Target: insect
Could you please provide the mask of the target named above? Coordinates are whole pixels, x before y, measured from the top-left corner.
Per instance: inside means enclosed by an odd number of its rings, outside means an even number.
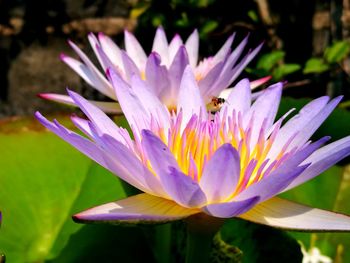
[[[225,103],[225,99],[224,98],[214,97],[213,97],[210,102],[210,103],[207,104],[207,110],[214,114],[215,112],[220,110],[221,106]]]

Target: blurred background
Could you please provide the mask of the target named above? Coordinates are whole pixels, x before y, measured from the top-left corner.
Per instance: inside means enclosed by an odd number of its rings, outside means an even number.
[[[155,29],[160,25],[164,27],[169,39],[178,31],[184,39],[197,27],[200,34],[200,53],[203,57],[214,54],[233,31],[238,33],[238,39],[242,39],[251,31],[250,48],[264,41],[264,48],[242,75],[254,79],[262,76],[273,75],[271,82],[282,80],[287,81],[285,95],[297,97],[315,97],[325,94],[332,96],[341,94],[345,95],[345,102],[349,97],[350,91],[349,87],[350,61],[347,56],[350,50],[350,0],[312,0],[308,1],[296,0],[284,1],[270,0],[240,1],[218,0],[162,0],[144,1],[130,0],[126,1],[110,0],[50,0],[45,1],[29,0],[0,0],[0,116],[21,115],[31,115],[35,109],[49,111],[66,109],[54,104],[43,101],[35,96],[40,92],[53,92],[64,93],[67,86],[82,93],[85,97],[99,99],[99,95],[86,85],[78,76],[58,59],[61,52],[72,55],[72,51],[65,41],[70,39],[79,44],[90,57],[94,58],[93,52],[88,44],[86,35],[90,32],[103,32],[112,37],[119,45],[123,47],[123,29],[133,31],[144,47],[146,52],[150,52]]]
[[[87,39],[88,32],[102,32],[112,37],[119,46],[123,47],[123,29],[134,32],[148,55],[151,49],[156,28],[162,24],[169,40],[178,32],[184,40],[197,28],[200,35],[200,57],[212,56],[233,32],[238,32],[233,47],[250,32],[249,48],[255,48],[261,41],[265,43],[262,50],[241,75],[252,80],[269,75],[273,76],[269,83],[285,81],[285,89],[278,116],[282,116],[291,108],[299,109],[313,98],[325,95],[333,96],[345,95],[340,105],[312,138],[314,140],[326,135],[332,135],[332,141],[350,135],[350,0],[291,0],[287,1],[269,0],[163,0],[144,1],[130,0],[125,1],[111,0],[0,0],[0,209],[4,215],[0,233],[0,263],[4,252],[9,262],[73,262],[182,262],[185,240],[181,223],[171,224],[172,234],[164,235],[163,226],[131,228],[116,226],[74,224],[71,215],[93,206],[125,197],[127,193],[116,177],[81,154],[37,123],[32,116],[35,110],[39,110],[44,114],[56,117],[65,124],[70,122],[67,113],[72,113],[72,108],[37,98],[37,93],[50,92],[65,94],[67,86],[90,99],[105,100],[102,95],[87,85],[84,81],[59,59],[61,52],[77,58],[67,43],[67,38],[78,44],[88,56],[98,64]],[[237,220],[228,220],[214,244],[216,250],[227,259],[212,262],[301,262],[303,256],[323,253],[335,263],[350,262],[350,238],[348,233],[292,233]],[[350,214],[350,167],[348,158],[306,184],[282,195],[287,198],[312,206]],[[114,119],[120,124],[127,124],[121,117]],[[31,116],[20,118],[6,118],[13,116]]]

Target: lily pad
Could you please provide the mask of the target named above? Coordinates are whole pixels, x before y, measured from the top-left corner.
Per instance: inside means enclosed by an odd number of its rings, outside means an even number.
[[[71,215],[89,207],[122,198],[125,194],[119,180],[113,175],[93,162],[56,136],[42,128],[33,118],[21,118],[0,122],[0,148],[1,154],[0,163],[1,167],[0,174],[0,207],[3,213],[3,223],[0,236],[0,246],[1,252],[5,253],[9,262],[40,262],[57,257],[63,249],[71,235],[84,226],[77,224],[71,220]],[[61,117],[62,122],[68,122],[67,118]]]

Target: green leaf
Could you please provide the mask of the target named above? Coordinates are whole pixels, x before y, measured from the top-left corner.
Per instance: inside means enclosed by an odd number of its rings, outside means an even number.
[[[285,52],[281,51],[273,51],[273,52],[266,54],[265,54],[259,59],[257,63],[257,67],[258,69],[262,69],[266,71],[270,71],[276,64],[284,58],[285,54]]]
[[[273,73],[273,76],[276,81],[280,80],[284,77],[297,71],[302,67],[298,64],[282,64],[275,69]]]
[[[217,28],[219,24],[218,22],[213,20],[211,20],[207,21],[201,28],[200,31],[200,35],[201,37],[205,37],[208,34],[213,31]]]
[[[72,234],[81,229],[83,225],[76,224],[71,220],[71,215],[89,207],[122,198],[125,194],[118,179],[106,170],[95,164],[68,144],[53,134],[45,130],[34,119],[22,119],[11,122],[2,122],[0,130],[0,148],[1,154],[0,163],[1,167],[0,174],[0,207],[3,213],[3,223],[0,236],[0,248],[10,262],[41,262],[58,256]],[[62,122],[67,122],[68,118],[64,118]]]
[[[323,59],[319,58],[310,58],[306,63],[304,68],[303,71],[304,74],[317,73],[321,73],[325,71],[329,70],[329,65],[325,63]]]
[[[349,54],[350,48],[350,42],[348,41],[337,41],[339,42],[335,42],[332,46],[328,47],[327,48],[324,55],[327,62],[332,63],[340,62],[343,59]]]

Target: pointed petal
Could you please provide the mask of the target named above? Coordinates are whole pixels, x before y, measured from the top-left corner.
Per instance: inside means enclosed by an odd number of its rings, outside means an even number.
[[[202,189],[205,193],[209,203],[215,203],[223,201],[230,197],[233,193],[236,187],[239,180],[240,172],[240,159],[239,154],[236,149],[235,150],[231,144],[225,144],[216,150],[216,151],[206,164],[199,183]]]
[[[103,135],[100,139],[102,145],[103,143],[103,147],[108,153],[104,155],[104,159],[109,170],[110,170],[119,177],[130,184],[143,191],[152,194],[164,197],[168,197],[163,188],[158,178],[149,171],[132,151],[127,147],[118,141],[114,138],[108,135]]]
[[[134,62],[132,59],[126,52],[122,51],[121,50],[121,55],[124,67],[126,79],[128,81],[130,81],[132,75],[137,75],[141,76],[141,72],[143,72]],[[146,66],[146,61],[145,64]]]
[[[268,158],[275,158],[280,150],[281,145],[284,145],[297,131],[298,133],[293,140],[289,145],[287,149],[288,151],[296,146],[304,144],[312,135],[329,115],[334,109],[340,101],[341,97],[336,98],[331,101],[327,104],[330,99],[326,96],[314,100],[309,103],[302,108],[299,113],[290,119],[280,130],[268,155]]]
[[[206,94],[209,94],[209,90],[211,89],[213,84],[214,84],[223,68],[225,61],[221,61],[215,65],[203,78],[199,80],[198,85],[202,95],[205,101],[211,101],[209,100],[213,97],[207,97]]]
[[[244,200],[240,201],[235,201],[222,203],[212,204],[205,206],[205,207],[201,209],[206,213],[213,216],[221,218],[229,218],[237,216],[246,212],[256,205],[259,200],[258,196]]]
[[[119,103],[115,102],[110,102],[90,101],[88,102],[96,106],[104,112],[107,113],[114,114],[118,114],[122,113]],[[72,98],[66,95],[57,94],[49,93],[42,93],[37,95],[40,97],[49,100],[77,107],[78,105],[74,102]]]
[[[102,67],[104,72],[106,71],[108,66],[102,58],[101,59],[100,52],[98,52],[97,48],[103,49],[100,47],[100,43],[98,41],[96,37],[93,33],[89,33],[88,36],[88,40],[99,62]]]
[[[204,114],[204,119],[206,114],[206,109],[205,104],[201,96],[200,91],[198,87],[191,67],[187,66],[185,70],[181,81],[179,93],[178,98],[177,108],[178,114],[181,110],[183,113],[183,122],[185,125],[189,121],[193,114],[196,114],[198,117],[200,114]]]
[[[307,142],[313,134],[329,116],[338,104],[342,98],[342,96],[338,96],[340,97],[335,98],[328,103],[322,110],[303,127],[302,128],[298,134],[289,147],[293,147],[296,145],[301,145]]]
[[[106,55],[110,60],[113,64],[119,68],[124,71],[123,68],[123,63],[121,57],[121,52],[120,48],[116,45],[112,39],[100,32],[98,35],[98,38],[101,45],[102,49]]]
[[[69,143],[81,152],[104,167],[106,167],[106,163],[105,163],[101,149],[99,147],[89,140],[67,129],[63,126],[56,122],[50,122],[38,112],[36,111],[35,116],[39,121],[44,126]]]
[[[271,86],[267,89],[263,91],[262,95],[258,97],[258,98],[251,107],[249,111],[244,116],[244,123],[247,124],[253,117],[254,121],[252,129],[251,142],[251,146],[255,145],[258,139],[261,128],[264,128],[264,130],[268,130],[273,124],[275,117],[277,113],[282,93],[282,83],[278,83]]]
[[[226,111],[230,116],[233,111],[234,110],[235,110],[237,114],[238,112],[242,112],[243,114],[249,110],[251,102],[251,95],[250,84],[248,79],[242,79],[232,90],[232,91],[226,100],[220,111],[221,115]]]
[[[161,60],[160,56],[156,53],[152,52],[148,58],[147,60],[146,67],[145,76],[146,74],[146,82],[148,83],[149,87],[152,87],[154,93],[155,93],[159,98],[161,93],[166,93],[169,88],[170,85],[168,77],[168,72],[165,66],[161,65]]]
[[[175,56],[178,52],[179,48],[183,45],[183,42],[181,38],[177,33],[171,41],[169,45],[169,65],[166,65],[168,68],[171,63],[172,63]]]
[[[120,76],[120,75],[112,70],[107,70],[107,74],[116,92],[120,105],[127,120],[131,127],[140,128],[135,130],[140,132],[142,128],[147,128],[150,121],[150,116],[147,115],[148,112],[145,110],[142,104],[136,95],[129,86]]]
[[[182,219],[194,214],[201,212],[196,209],[189,209],[179,206],[173,201],[146,194],[139,194],[125,199],[109,203],[89,209],[73,216],[74,221],[84,223],[94,223],[102,222],[100,223],[129,224],[143,224],[162,223]]]
[[[313,231],[350,231],[350,217],[348,216],[328,211],[309,207],[289,201],[276,197],[259,204],[246,213],[239,216],[240,218],[257,223],[279,228],[292,230]]]
[[[157,121],[159,126],[163,128],[166,132],[170,125],[170,115],[166,107],[155,95],[146,84],[138,75],[133,75],[131,79],[131,85],[135,95],[138,97],[144,108],[144,109],[148,111],[149,115],[153,117],[153,119]]]
[[[253,90],[262,85],[268,82],[272,77],[273,76],[267,76],[253,81],[251,81],[250,85],[252,90]]]
[[[125,31],[125,45],[126,51],[127,53],[137,66],[140,71],[144,71],[146,63],[147,57],[142,47],[138,41],[133,34],[132,34],[126,30]]]
[[[191,35],[190,35],[185,44],[186,49],[188,53],[189,61],[189,62],[193,69],[196,67],[198,61],[199,45],[199,35],[197,29],[195,29]]]
[[[78,55],[90,72],[90,74],[93,79],[94,88],[98,89],[99,91],[107,96],[112,98],[115,99],[115,95],[113,92],[112,87],[108,81],[107,80],[96,67],[84,53],[79,47],[72,42],[68,41],[69,44]],[[62,59],[64,62],[64,57]]]
[[[263,43],[247,54],[241,61],[238,65],[233,68],[231,72],[231,78],[228,85],[230,85],[241,73],[245,68],[255,57],[259,52],[261,49],[263,45]]]
[[[320,174],[324,171],[344,158],[350,155],[350,136],[346,137],[323,147],[316,151],[302,163],[311,163],[311,165],[297,178],[287,187],[284,191],[291,189],[309,180]]]
[[[234,198],[235,201],[243,200],[248,199],[255,196],[259,196],[261,202],[276,195],[282,191],[298,176],[309,166],[304,164],[303,166],[295,167],[294,169],[290,169],[286,171],[281,169],[276,172],[271,173],[270,175],[255,183],[251,185],[236,196]]]
[[[153,44],[152,48],[152,52],[153,51],[157,52],[160,56],[162,61],[162,64],[167,65],[171,64],[170,63],[169,61],[168,42],[164,30],[162,27],[158,27],[156,33]]]
[[[119,134],[119,129],[113,121],[101,110],[97,107],[89,103],[88,101],[78,94],[72,91],[68,90],[69,95],[94,125],[98,131],[99,132],[103,134],[108,134],[114,137],[119,141],[124,141],[123,137]]]
[[[230,50],[230,48],[233,42],[235,35],[235,33],[233,33],[226,41],[224,44],[216,54],[213,58],[213,62],[216,63],[224,59]]]
[[[177,99],[181,80],[185,69],[188,64],[189,65],[187,52],[184,46],[181,46],[178,50],[171,65],[170,66],[168,73],[170,84],[170,89],[166,90],[165,89],[166,93],[162,93],[161,95],[162,101],[164,101],[168,106],[172,105],[174,108],[176,105]]]

